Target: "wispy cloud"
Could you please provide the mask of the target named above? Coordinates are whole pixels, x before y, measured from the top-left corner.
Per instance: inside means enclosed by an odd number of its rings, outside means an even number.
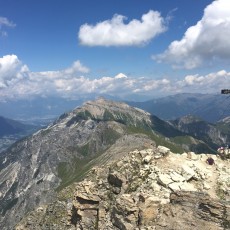
[[[4,17],[0,17],[0,24],[1,28],[3,26],[11,27],[15,27],[17,25],[15,24],[14,23],[9,21],[8,19]]]
[[[156,11],[151,10],[142,16],[141,20],[133,19],[129,23],[125,24],[126,17],[122,15],[117,15],[119,14],[114,15],[112,19],[97,23],[96,25],[91,25],[85,24],[81,26],[78,34],[79,40],[81,45],[92,46],[136,46],[143,45],[147,43],[159,34],[164,32],[166,29],[165,20],[161,17],[160,13]]]
[[[16,25],[16,24],[10,21],[6,18],[4,17],[0,17],[0,36],[4,37],[7,36],[7,31],[6,33],[5,29],[2,28],[6,27],[15,27]]]
[[[192,69],[208,63],[211,64],[220,60],[230,60],[230,4],[229,0],[216,0],[205,8],[203,17],[197,24],[188,28],[181,40],[177,40],[172,42],[164,53],[158,55],[154,55],[151,57],[159,62],[166,62],[171,63],[174,68],[181,68]]]
[[[124,98],[128,95],[145,95],[151,97],[167,95],[184,92],[203,93],[219,93],[220,89],[225,88],[227,84],[229,84],[230,73],[224,70],[204,75],[195,74],[186,76],[182,79],[178,80],[172,80],[169,78],[153,79],[142,77],[136,78],[120,73],[115,76],[101,76],[103,77],[93,79],[82,75],[82,74],[86,74],[90,71],[88,67],[84,66],[79,60],[73,63],[73,65],[65,69],[57,71],[35,72],[31,72],[28,67],[21,62],[16,55],[6,55],[0,59],[0,100],[6,100],[12,97],[16,99],[37,96],[35,95],[50,96],[57,96],[71,98],[75,98],[79,96],[92,93],[99,94],[107,94],[115,96],[119,96]]]

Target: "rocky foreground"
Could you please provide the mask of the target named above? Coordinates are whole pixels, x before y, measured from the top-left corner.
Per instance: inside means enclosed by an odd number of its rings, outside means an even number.
[[[176,230],[192,230],[196,229],[209,230],[230,229],[230,159],[222,159],[217,155],[202,154],[198,155],[192,152],[181,154],[172,153],[168,148],[161,146],[156,147],[152,146],[151,148],[133,151],[119,159],[99,167],[93,167],[83,181],[74,184],[66,188],[60,192],[58,200],[49,205],[41,206],[36,210],[30,213],[16,226],[16,230],[33,229],[82,229],[86,230],[95,229],[106,230],[113,229],[132,230],[136,229],[141,230],[161,230],[165,229]]]

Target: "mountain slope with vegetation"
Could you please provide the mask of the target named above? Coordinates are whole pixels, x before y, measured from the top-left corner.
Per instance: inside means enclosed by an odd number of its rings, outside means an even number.
[[[75,182],[83,179],[89,170],[96,166],[102,166],[111,161],[120,159],[131,151],[137,149],[161,145],[166,146],[176,153],[183,153],[186,149],[189,150],[191,146],[202,146],[202,151],[214,151],[206,143],[188,135],[177,129],[169,123],[149,114],[149,113],[120,102],[114,102],[100,98],[95,101],[90,101],[68,113],[63,114],[51,125],[16,143],[6,151],[0,155],[0,229],[9,229],[21,220],[23,216],[37,207],[51,202],[56,199],[59,191]]]
[[[186,115],[188,116],[185,116],[170,122],[173,126],[182,132],[194,137],[200,140],[202,140],[210,146],[211,148],[216,149],[220,147],[221,146],[226,146],[229,142],[230,144],[230,123],[228,123],[224,120],[219,122],[215,124],[208,123],[201,119],[197,117],[190,115]]]

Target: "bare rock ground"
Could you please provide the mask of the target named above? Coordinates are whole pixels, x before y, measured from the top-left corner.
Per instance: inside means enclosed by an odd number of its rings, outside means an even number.
[[[65,189],[60,193],[59,200],[49,205],[40,207],[35,211],[28,214],[16,227],[17,230],[28,229],[95,229],[105,230],[112,229],[131,230],[135,229],[142,230],[148,230],[152,229],[159,230],[167,229],[174,230],[201,230],[199,229],[208,230],[230,229],[230,163],[229,159],[223,160],[218,155],[203,154],[197,155],[192,152],[177,154],[173,153],[167,148],[163,146],[153,147],[130,152],[119,159],[117,158],[112,161],[105,162],[102,166],[93,168],[84,180]],[[207,160],[211,157],[213,160],[210,165]]]

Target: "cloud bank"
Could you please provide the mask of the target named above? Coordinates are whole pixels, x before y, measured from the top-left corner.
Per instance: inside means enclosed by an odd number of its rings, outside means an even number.
[[[156,11],[151,10],[147,13],[142,15],[141,20],[133,19],[129,23],[125,24],[126,17],[118,14],[114,15],[112,19],[97,23],[96,25],[91,25],[85,24],[81,26],[78,35],[79,40],[81,45],[90,46],[134,46],[143,45],[147,43],[152,39],[157,36],[157,35],[166,31],[165,20],[161,17],[160,13]]]
[[[74,62],[73,65],[63,70],[56,71],[36,72],[31,72],[28,67],[21,62],[16,55],[7,55],[0,58],[0,100],[16,99],[38,96],[56,96],[70,98],[77,98],[80,96],[93,93],[94,94],[107,94],[113,96],[118,96],[125,99],[127,95],[145,95],[150,97],[161,96],[185,92],[200,93],[220,93],[220,89],[225,88],[229,83],[230,72],[223,70],[205,75],[201,75],[197,74],[193,75],[188,75],[179,80],[171,80],[170,78],[154,79],[142,77],[136,78],[120,73],[115,76],[105,76],[93,79],[82,75],[83,74],[87,74],[90,70],[79,61]]]
[[[159,62],[166,62],[171,63],[174,68],[182,68],[191,69],[196,68],[204,64],[210,64],[216,62],[220,60],[230,60],[230,0],[216,0],[205,8],[203,17],[197,24],[188,28],[181,40],[176,40],[171,43],[168,48],[164,53],[158,55],[154,55],[153,59]]]

